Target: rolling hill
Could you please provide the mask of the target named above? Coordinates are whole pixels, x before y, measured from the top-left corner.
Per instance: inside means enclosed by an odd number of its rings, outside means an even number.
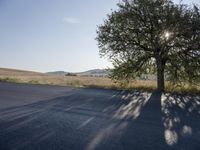
[[[68,73],[64,71],[54,71],[52,72],[48,72],[45,74],[52,75],[60,76],[64,76]]]
[[[64,76],[68,74],[76,74],[78,76],[91,76],[100,77],[104,77],[108,75],[109,73],[109,71],[105,69],[93,69],[91,70],[85,71],[83,72],[71,73],[63,71],[57,71],[51,72],[47,72],[48,76],[49,75]]]
[[[22,70],[12,69],[4,68],[0,68],[0,77],[7,76],[44,76],[47,74],[37,72],[29,71]]]

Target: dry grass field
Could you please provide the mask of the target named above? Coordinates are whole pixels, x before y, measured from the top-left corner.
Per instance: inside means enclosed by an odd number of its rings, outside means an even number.
[[[152,91],[156,89],[156,82],[154,81],[147,80],[143,80],[131,81],[133,82],[127,85],[122,85],[118,83],[114,83],[111,79],[107,78],[97,77],[93,77],[73,76],[60,76],[48,75],[44,73],[33,72],[27,71],[10,69],[0,68],[0,81],[10,82],[21,83],[37,84],[54,85],[66,86],[79,87],[90,87],[99,88],[120,89],[127,89],[131,90],[132,89],[145,90]],[[186,84],[184,85],[186,86],[179,87],[175,87],[171,85],[168,83],[166,83],[166,91],[169,92],[179,92],[196,93],[200,93],[200,87],[199,85],[193,86]]]
[[[20,70],[8,69],[0,68],[0,80],[3,81],[21,83],[42,84],[56,85],[67,86],[74,86],[79,87],[84,86],[88,87],[92,86],[103,87],[112,87],[117,85],[111,81],[111,80],[107,78],[91,77],[73,76],[65,76],[49,75],[44,73],[32,72]]]

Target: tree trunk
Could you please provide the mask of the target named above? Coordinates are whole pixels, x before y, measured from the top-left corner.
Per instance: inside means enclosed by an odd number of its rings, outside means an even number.
[[[165,87],[164,76],[165,62],[159,59],[157,59],[157,91],[162,92],[164,92]]]

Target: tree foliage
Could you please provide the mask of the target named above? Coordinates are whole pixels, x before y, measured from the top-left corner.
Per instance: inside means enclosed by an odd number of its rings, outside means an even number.
[[[118,9],[107,15],[107,18],[102,25],[98,26],[97,33],[97,39],[100,50],[100,56],[108,56],[109,60],[113,63],[114,67],[112,71],[112,78],[116,80],[131,79],[144,73],[147,73],[152,70],[156,70],[157,76],[158,89],[162,91],[164,90],[164,77],[167,77],[168,80],[181,82],[183,81],[187,81],[191,82],[199,80],[200,76],[200,13],[199,9],[196,5],[190,6],[182,4],[175,4],[169,0],[124,0],[118,4]]]

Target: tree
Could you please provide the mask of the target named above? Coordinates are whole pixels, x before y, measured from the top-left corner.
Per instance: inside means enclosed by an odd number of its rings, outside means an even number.
[[[112,78],[116,80],[126,79],[129,80],[146,72],[148,73],[154,67],[157,73],[157,87],[158,91],[164,91],[165,84],[165,76],[167,76],[168,80],[181,82],[186,80],[191,82],[199,80],[200,74],[200,13],[199,9],[196,5],[190,6],[182,4],[175,4],[169,0],[124,0],[118,4],[118,9],[107,15],[107,18],[102,25],[98,26],[97,33],[97,39],[100,50],[100,56],[108,56],[109,60],[113,63],[114,68],[112,71]]]

